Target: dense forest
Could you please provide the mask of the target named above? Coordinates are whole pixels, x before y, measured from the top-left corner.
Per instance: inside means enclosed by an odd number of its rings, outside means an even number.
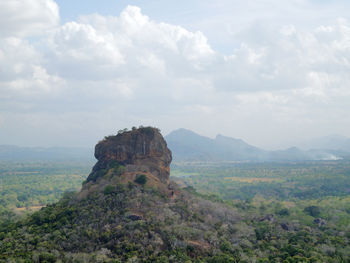
[[[73,191],[79,189],[91,168],[90,164],[29,163],[24,164],[2,163],[1,176],[2,213],[0,232],[0,261],[9,262],[211,262],[350,262],[350,256],[350,161],[345,160],[330,162],[286,163],[185,164],[173,164],[171,178],[182,188],[178,198],[174,200],[153,188],[144,186],[142,181],[127,185],[123,184],[106,187],[104,191],[79,202]],[[46,206],[37,212],[30,211],[31,206]],[[29,215],[18,213],[18,209],[26,207]]]

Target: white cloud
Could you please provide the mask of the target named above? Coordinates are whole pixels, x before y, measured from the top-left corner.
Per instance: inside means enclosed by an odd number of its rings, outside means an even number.
[[[42,54],[37,50],[28,41],[18,38],[10,37],[8,38],[0,39],[0,99],[10,99],[15,100],[21,98],[31,98],[34,96],[42,95],[43,92],[46,95],[52,96],[51,92],[53,92],[64,84],[64,80],[57,76],[49,75],[42,62]]]
[[[108,131],[122,127],[143,124],[165,126],[165,131],[183,126],[211,135],[219,132],[229,135],[244,138],[253,143],[261,144],[287,136],[302,136],[304,127],[308,129],[307,135],[316,132],[318,124],[325,131],[331,130],[349,110],[350,87],[350,26],[346,20],[341,19],[330,25],[320,25],[311,30],[301,29],[294,24],[267,26],[254,24],[241,35],[242,41],[230,55],[224,55],[212,48],[202,31],[192,32],[180,26],[155,21],[143,14],[139,7],[129,6],[118,16],[89,15],[53,28],[56,22],[49,23],[51,29],[35,42],[21,36],[32,34],[37,26],[29,26],[27,30],[17,29],[12,35],[0,38],[0,92],[1,109],[9,113],[1,118],[5,121],[11,116],[19,121],[12,121],[7,131],[18,128],[15,124],[29,118],[35,120],[31,125],[34,134],[35,129],[42,129],[41,116],[48,128],[57,126],[61,122],[77,131],[88,130],[95,124],[102,130],[104,126]],[[350,128],[350,123],[344,122],[344,126]],[[62,117],[63,113],[71,118]],[[63,129],[61,133],[69,133]]]
[[[156,23],[141,13],[140,8],[129,6],[121,13],[120,17],[105,17],[98,15],[85,16],[80,18],[79,22],[70,22],[64,25],[54,32],[50,40],[52,67],[52,71],[57,70],[62,77],[80,79],[113,79],[119,76],[123,78],[127,76],[135,78],[146,73],[161,74],[159,73],[182,74],[185,70],[199,71],[209,63],[214,53],[207,42],[206,38],[199,32],[192,33],[180,27],[162,23]]]
[[[8,1],[4,0],[0,2],[0,37],[9,36],[30,36],[43,34],[47,30],[57,25],[59,21],[59,10],[57,4],[52,0],[10,0]]]

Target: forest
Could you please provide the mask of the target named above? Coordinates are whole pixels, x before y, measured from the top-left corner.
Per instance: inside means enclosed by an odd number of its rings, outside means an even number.
[[[107,187],[102,195],[88,199],[82,203],[74,203],[72,196],[78,190],[90,171],[91,163],[1,163],[1,213],[0,240],[1,262],[12,258],[14,262],[55,262],[59,259],[63,262],[350,262],[350,160],[334,161],[283,163],[179,163],[172,165],[171,179],[177,183],[184,193],[183,197],[167,210],[162,210],[159,205],[165,202],[166,198],[153,189],[135,185]],[[86,229],[79,226],[91,221],[102,220],[109,224],[113,218],[118,218],[126,227],[102,228],[101,222],[95,227]],[[85,237],[89,248],[96,247],[95,251],[87,249],[84,253],[75,253],[63,254],[53,248],[58,244],[64,249],[77,250],[82,249],[80,241]],[[140,207],[148,212],[149,221],[134,221],[133,217],[139,217],[130,212],[127,207]],[[218,203],[214,218],[206,218],[206,212],[213,204],[208,201]],[[215,250],[205,253],[198,247],[197,243],[214,245]],[[158,252],[157,245],[159,236],[167,240],[164,250]],[[41,253],[30,253],[25,248],[27,243]],[[143,240],[144,246],[139,246],[135,240]],[[141,200],[136,198],[141,192],[144,196]],[[42,207],[41,213],[34,212]],[[21,229],[27,229],[25,236]],[[107,248],[102,245],[108,241]]]

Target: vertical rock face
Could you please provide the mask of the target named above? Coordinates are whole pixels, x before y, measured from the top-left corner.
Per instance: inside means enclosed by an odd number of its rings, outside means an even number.
[[[134,129],[130,131],[126,131],[115,136],[108,136],[97,144],[95,148],[95,156],[98,161],[94,167],[86,182],[92,181],[96,181],[99,177],[103,177],[103,172],[115,165],[119,165],[125,168],[124,173],[129,174],[144,173],[149,174],[159,179],[160,182],[167,185],[169,183],[170,165],[172,159],[172,155],[163,137],[160,133],[158,129],[150,127],[146,127],[144,128]]]

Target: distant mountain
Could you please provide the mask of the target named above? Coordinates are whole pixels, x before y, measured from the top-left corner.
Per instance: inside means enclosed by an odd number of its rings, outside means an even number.
[[[92,155],[93,149],[86,148],[72,147],[53,147],[49,148],[37,147],[22,147],[11,145],[0,145],[0,160],[13,161],[67,161],[71,160],[76,161],[89,161],[93,160]]]
[[[199,135],[189,130],[183,129],[178,129],[165,136],[167,142],[169,147],[173,153],[174,161],[211,161],[215,162],[236,161],[295,161],[318,160],[335,160],[341,158],[338,154],[338,152],[321,150],[311,150],[305,151],[295,147],[284,150],[274,151],[267,151],[254,146],[250,145],[242,140],[218,135],[213,139]]]
[[[350,138],[345,137],[340,135],[329,135],[331,136],[326,136],[314,139],[301,143],[300,142],[300,147],[304,149],[325,149],[339,151],[350,152]]]
[[[165,137],[170,149],[173,151],[174,160],[181,161],[185,160],[188,161],[230,161],[235,160],[240,161],[253,159],[258,160],[264,157],[265,151],[245,143],[243,140],[231,138],[220,135],[213,139],[199,135],[189,130],[183,129],[179,129],[174,131]]]

